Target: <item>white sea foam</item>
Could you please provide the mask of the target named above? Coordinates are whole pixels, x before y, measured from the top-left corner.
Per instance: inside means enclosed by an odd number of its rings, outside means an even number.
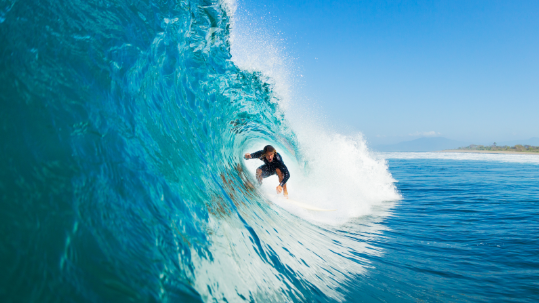
[[[234,17],[235,13],[237,9],[237,1],[235,0],[221,0],[222,5],[224,9],[225,9],[230,21],[229,21],[231,25],[233,25]]]
[[[299,72],[294,58],[290,56],[286,49],[286,43],[282,33],[269,27],[264,21],[254,17],[248,12],[243,11],[240,6],[234,5],[236,13],[235,12],[231,28],[230,39],[232,60],[240,69],[252,72],[260,72],[265,78],[264,80],[270,83],[274,86],[274,92],[280,103],[282,108],[286,108],[293,98],[293,87],[299,84],[301,76]]]
[[[389,206],[400,197],[394,186],[394,180],[388,170],[387,164],[384,159],[374,157],[368,149],[361,135],[351,136],[346,136],[328,131],[319,126],[307,123],[294,123],[294,130],[298,138],[300,146],[300,152],[304,159],[297,161],[287,148],[272,143],[283,157],[291,175],[290,179],[287,184],[290,198],[322,209],[338,209],[334,212],[318,212],[306,210],[286,202],[286,200],[278,199],[275,191],[278,181],[276,175],[265,179],[262,188],[268,197],[276,204],[306,219],[331,224],[340,224],[354,217],[369,215],[373,214],[373,207],[382,204]],[[250,172],[254,173],[255,169],[263,162],[256,160],[250,160],[245,162]],[[271,142],[256,142],[249,152],[259,149]]]
[[[376,153],[376,157],[383,159],[433,159],[462,160],[485,161],[507,162],[514,163],[522,163],[539,164],[539,155],[513,154],[466,153],[444,152],[385,152],[383,153]]]

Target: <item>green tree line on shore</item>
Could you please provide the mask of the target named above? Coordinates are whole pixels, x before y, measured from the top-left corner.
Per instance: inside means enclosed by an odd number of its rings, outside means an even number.
[[[506,146],[508,145],[501,146],[497,146],[495,141],[492,145],[488,146],[481,145],[477,145],[473,144],[466,147],[460,147],[457,149],[462,150],[474,150],[497,151],[505,151],[526,152],[532,152],[539,153],[539,146],[521,145],[520,144],[513,146]]]

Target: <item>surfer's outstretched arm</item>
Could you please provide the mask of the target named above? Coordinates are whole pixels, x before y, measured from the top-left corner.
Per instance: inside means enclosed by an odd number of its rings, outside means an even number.
[[[263,151],[262,150],[252,153],[246,153],[244,156],[244,157],[246,160],[251,159],[259,159],[262,155]]]

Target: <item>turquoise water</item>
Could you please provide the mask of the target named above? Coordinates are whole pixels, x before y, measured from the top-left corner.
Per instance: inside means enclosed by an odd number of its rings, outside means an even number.
[[[0,301],[5,302],[92,302],[273,301],[283,302],[370,301],[508,301],[529,302],[538,301],[538,160],[532,156],[454,156],[443,154],[371,154],[361,136],[346,137],[319,127],[317,122],[291,118],[281,86],[264,71],[245,67],[231,55],[233,10],[229,4],[215,1],[83,2],[58,3],[53,1],[4,1],[0,6],[0,141],[0,231],[3,236],[0,245]],[[273,194],[275,179],[268,178],[262,186],[254,186],[253,169],[262,163],[242,160],[243,153],[257,150],[269,142],[279,150],[291,172],[289,195],[316,207],[339,209],[331,213],[310,212],[286,203]]]

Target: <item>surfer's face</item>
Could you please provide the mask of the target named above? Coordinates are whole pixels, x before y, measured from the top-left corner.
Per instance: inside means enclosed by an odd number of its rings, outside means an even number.
[[[266,159],[270,162],[272,162],[274,157],[275,153],[270,153],[266,155]]]

